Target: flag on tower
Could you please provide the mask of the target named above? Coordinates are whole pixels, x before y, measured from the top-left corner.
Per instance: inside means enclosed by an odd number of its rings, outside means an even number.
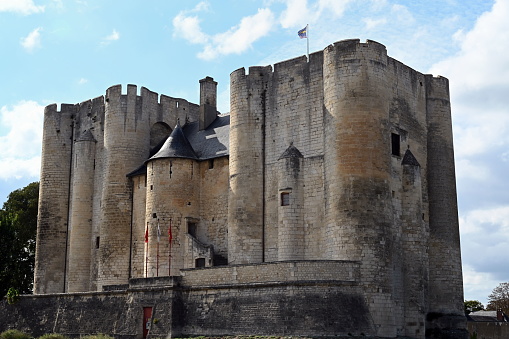
[[[172,236],[171,223],[171,219],[170,221],[170,225],[168,229],[168,237],[170,244],[172,240]]]
[[[308,25],[306,25],[306,27],[298,31],[298,35],[301,39],[306,38],[307,38],[307,33]]]
[[[149,238],[148,231],[148,221],[147,223],[145,235],[145,243],[148,243],[148,236]]]

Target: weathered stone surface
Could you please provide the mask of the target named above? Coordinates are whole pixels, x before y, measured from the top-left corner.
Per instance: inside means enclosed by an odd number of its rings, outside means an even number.
[[[200,81],[200,105],[154,93],[128,84],[126,95],[118,85],[108,89],[105,96],[76,105],[48,106],[45,113],[35,287],[35,294],[88,291],[101,293],[83,295],[83,306],[99,297],[128,304],[126,314],[130,314],[130,303],[141,295],[143,282],[131,279],[182,276],[181,285],[154,291],[153,299],[161,298],[178,309],[162,332],[188,334],[279,334],[319,336],[358,334],[387,337],[406,336],[413,338],[465,337],[461,266],[448,79],[419,73],[387,55],[386,47],[374,41],[344,40],[310,55],[262,67],[235,70],[231,75],[230,115],[216,115],[216,83],[208,77]],[[183,127],[179,134],[189,153],[167,153],[153,158],[178,121]],[[71,295],[61,295],[55,299],[64,302]]]

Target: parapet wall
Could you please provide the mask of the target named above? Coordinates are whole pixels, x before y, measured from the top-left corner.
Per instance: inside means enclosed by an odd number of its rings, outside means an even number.
[[[213,286],[252,283],[264,283],[305,281],[309,282],[328,281],[342,282],[355,285],[359,282],[360,274],[359,268],[361,263],[350,261],[288,261],[286,262],[281,262],[215,267],[204,269],[186,269],[181,271],[183,285],[188,286]]]
[[[48,333],[57,333],[72,337],[78,337],[88,334],[105,333],[120,339],[141,339],[143,335],[143,314],[145,308],[152,308],[152,318],[147,320],[150,326],[147,338],[156,338],[182,336],[265,335],[309,336],[320,337],[362,335],[368,337],[376,333],[367,304],[357,284],[359,263],[349,262],[306,261],[265,264],[243,265],[229,267],[183,270],[184,278],[169,277],[145,279],[131,279],[128,285],[111,286],[104,292],[71,293],[24,296],[14,305],[8,305],[5,299],[0,302],[0,332],[8,328],[15,328],[37,336]],[[228,277],[223,280],[213,280],[223,275]]]

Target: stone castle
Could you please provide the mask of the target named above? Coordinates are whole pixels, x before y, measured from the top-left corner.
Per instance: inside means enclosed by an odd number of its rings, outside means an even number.
[[[388,337],[435,338],[465,338],[465,324],[448,79],[421,74],[387,55],[385,46],[373,41],[343,40],[313,54],[264,67],[240,68],[231,74],[230,113],[220,114],[216,108],[216,83],[210,76],[200,80],[200,104],[165,96],[128,84],[125,95],[120,85],[108,88],[105,95],[79,104],[50,105],[45,109],[34,293],[34,301],[50,295],[58,301],[60,313],[76,314],[68,298],[84,305],[98,298],[125,321],[125,325],[103,330],[120,337],[245,334],[328,336],[358,335]],[[142,309],[150,306],[154,318],[149,332],[143,332]],[[60,317],[60,332],[69,326]],[[87,332],[74,326],[71,335]]]

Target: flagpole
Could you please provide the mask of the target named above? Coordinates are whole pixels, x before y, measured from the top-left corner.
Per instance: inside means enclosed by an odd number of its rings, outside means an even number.
[[[148,276],[148,245],[149,247],[148,240],[148,225],[149,223],[147,222],[146,230],[145,235],[145,241],[146,245],[145,252],[145,278],[149,277]]]
[[[156,274],[157,278],[159,276],[158,271],[159,273],[159,248],[160,236],[159,219],[157,219],[157,246],[156,253],[157,251],[156,260]]]
[[[309,62],[309,26],[307,23],[306,27],[307,45],[307,58]]]
[[[172,225],[172,220],[170,217],[169,233],[168,238],[169,236],[169,258],[168,256],[169,262],[168,271],[170,277],[171,275],[171,257],[172,239],[172,233],[171,229]]]

